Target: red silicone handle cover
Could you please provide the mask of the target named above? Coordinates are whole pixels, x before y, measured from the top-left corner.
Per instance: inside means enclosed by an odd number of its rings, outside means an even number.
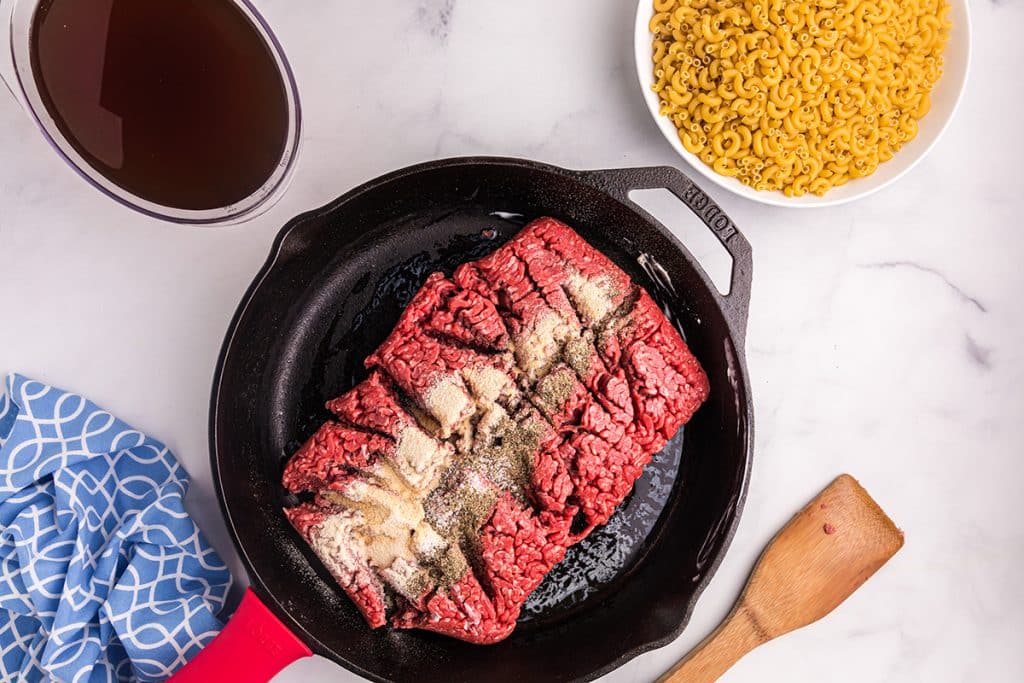
[[[221,633],[186,665],[170,678],[170,683],[209,683],[213,681],[230,681],[240,683],[267,683],[288,664],[312,654],[311,650],[280,621],[260,600],[251,589],[247,589],[238,608]]]

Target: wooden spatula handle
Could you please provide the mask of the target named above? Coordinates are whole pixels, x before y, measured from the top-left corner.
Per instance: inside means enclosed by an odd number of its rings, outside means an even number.
[[[741,602],[719,627],[684,659],[677,664],[659,679],[657,683],[714,683],[734,664],[745,655],[766,641],[755,616]]]

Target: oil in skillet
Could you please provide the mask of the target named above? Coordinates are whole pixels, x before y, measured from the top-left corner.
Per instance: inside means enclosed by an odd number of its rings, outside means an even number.
[[[62,135],[90,165],[109,180],[145,200],[177,209],[202,210],[228,206],[256,192],[272,175],[284,152],[288,130],[287,88],[270,49],[252,22],[231,0],[42,0],[34,16],[30,43],[33,75],[44,105]]]

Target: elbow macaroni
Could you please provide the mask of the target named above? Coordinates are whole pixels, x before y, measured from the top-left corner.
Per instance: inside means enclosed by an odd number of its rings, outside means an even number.
[[[650,28],[654,36],[654,91],[659,94],[661,113],[673,121],[685,148],[721,174],[735,178],[756,189],[781,191],[789,197],[809,192],[820,195],[852,178],[868,175],[917,134],[917,124],[930,108],[929,93],[942,72],[942,55],[951,25],[945,0],[656,0]]]

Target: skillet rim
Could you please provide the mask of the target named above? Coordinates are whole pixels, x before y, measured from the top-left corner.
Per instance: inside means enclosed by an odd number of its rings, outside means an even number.
[[[672,180],[685,183],[703,193],[685,173],[672,166],[645,166],[591,170],[574,170],[528,159],[497,156],[461,156],[422,162],[386,173],[355,187],[323,205],[299,214],[288,220],[274,238],[268,256],[244,292],[232,316],[217,357],[212,386],[208,427],[211,474],[219,506],[233,544],[249,580],[250,587],[280,621],[311,648],[313,652],[354,673],[380,683],[391,683],[391,680],[339,656],[287,610],[265,585],[238,534],[235,521],[226,505],[217,446],[218,406],[226,361],[242,319],[258,291],[286,251],[288,240],[296,230],[311,221],[322,218],[359,196],[401,178],[443,168],[485,164],[552,173],[584,183],[638,215],[672,244],[687,260],[721,312],[729,340],[736,352],[735,364],[739,371],[735,384],[744,394],[745,402],[738,421],[744,433],[743,473],[738,482],[731,511],[724,512],[731,517],[728,527],[720,537],[720,546],[708,563],[679,618],[679,623],[663,637],[636,645],[606,664],[573,680],[592,681],[617,669],[640,655],[666,646],[677,639],[686,628],[698,601],[722,563],[736,533],[746,500],[752,468],[754,437],[753,401],[745,351],[745,332],[751,280],[750,245],[737,229],[741,244],[735,253],[720,235],[716,235],[733,258],[732,293],[739,278],[744,286],[734,299],[720,293],[696,258],[664,224],[628,197],[630,190],[665,186]],[[629,184],[616,175],[638,178],[646,175],[664,179],[646,187],[623,187]],[[678,198],[712,231],[710,224],[690,202],[677,193]],[[747,272],[739,272],[739,259],[746,260]],[[710,206],[718,206],[710,198],[704,195]]]

